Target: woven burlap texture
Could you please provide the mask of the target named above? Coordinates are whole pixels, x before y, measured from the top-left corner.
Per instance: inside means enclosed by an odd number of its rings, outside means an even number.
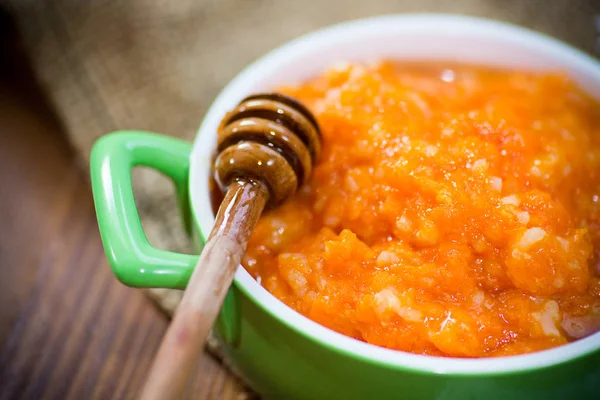
[[[57,0],[52,1],[14,0],[8,2],[17,17],[37,73],[63,121],[71,141],[79,156],[81,168],[87,168],[90,149],[97,138],[109,132],[122,129],[148,130],[182,138],[191,141],[206,109],[229,80],[245,66],[271,49],[306,32],[340,21],[382,14],[414,12],[456,13],[503,20],[548,33],[591,53],[595,45],[594,15],[596,1],[556,0],[511,1],[507,0],[380,0],[358,1],[334,0],[163,0],[93,1]],[[188,238],[184,235],[171,185],[166,179],[151,171],[134,171],[134,188],[142,222],[150,242],[163,249],[186,252],[191,250]],[[152,290],[148,293],[167,314],[171,314],[178,304],[181,292],[168,290]],[[216,350],[212,341],[208,348]]]

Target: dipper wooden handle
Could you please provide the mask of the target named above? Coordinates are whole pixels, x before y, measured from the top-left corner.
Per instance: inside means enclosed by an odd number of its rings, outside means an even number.
[[[244,253],[250,236],[264,208],[275,207],[292,195],[311,173],[312,167],[321,150],[321,138],[318,125],[314,117],[303,105],[292,98],[275,93],[264,93],[248,97],[223,119],[218,134],[218,155],[215,162],[215,177],[219,186],[226,194],[219,208],[214,226],[184,293],[182,300],[164,337],[141,394],[143,400],[160,400],[181,399],[204,343],[212,327]]]

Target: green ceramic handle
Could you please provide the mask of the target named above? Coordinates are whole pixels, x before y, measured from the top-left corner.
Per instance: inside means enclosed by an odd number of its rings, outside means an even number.
[[[100,233],[108,260],[115,274],[121,282],[129,286],[138,287],[185,288],[198,259],[196,255],[181,254],[158,249],[150,245],[143,230],[135,203],[131,177],[131,169],[136,166],[150,167],[168,176],[175,184],[182,211],[187,214],[189,209],[187,185],[191,147],[189,143],[171,137],[140,131],[119,131],[104,136],[95,143],[91,156],[91,181]],[[184,220],[189,233],[190,215],[184,215]]]

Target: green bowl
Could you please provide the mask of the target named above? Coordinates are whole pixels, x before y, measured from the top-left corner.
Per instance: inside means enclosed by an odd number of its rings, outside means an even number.
[[[175,185],[187,229],[199,251],[214,222],[209,190],[211,156],[216,143],[217,127],[224,114],[248,94],[303,80],[340,61],[362,61],[378,59],[455,61],[525,69],[560,69],[565,71],[592,95],[600,99],[600,63],[560,42],[524,29],[487,20],[446,15],[398,15],[372,18],[335,25],[300,38],[273,51],[247,67],[218,96],[204,118],[194,144],[147,132],[124,131],[107,134],[95,144],[91,159],[91,176],[100,231],[109,262],[119,280],[132,287],[184,288],[198,257],[159,250],[149,244],[143,231],[135,205],[131,182],[131,168],[138,165],[150,167],[170,177]],[[237,368],[263,397],[267,399],[465,399],[596,399],[600,398],[600,333],[561,347],[525,355],[486,359],[457,359],[415,355],[373,346],[334,332],[298,314],[271,295],[240,266],[219,316],[217,329],[226,351]]]

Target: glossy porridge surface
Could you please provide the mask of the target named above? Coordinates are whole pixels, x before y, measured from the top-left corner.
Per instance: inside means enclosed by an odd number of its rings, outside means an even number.
[[[600,283],[596,253],[600,248],[600,106],[559,73],[531,73],[452,64],[401,64],[382,62],[368,65],[338,65],[302,85],[281,89],[308,105],[319,121],[324,141],[323,153],[309,182],[286,204],[262,217],[252,237],[242,264],[266,289],[298,312],[335,331],[380,346],[421,354],[462,357],[495,356],[524,353],[560,345],[600,330]]]

